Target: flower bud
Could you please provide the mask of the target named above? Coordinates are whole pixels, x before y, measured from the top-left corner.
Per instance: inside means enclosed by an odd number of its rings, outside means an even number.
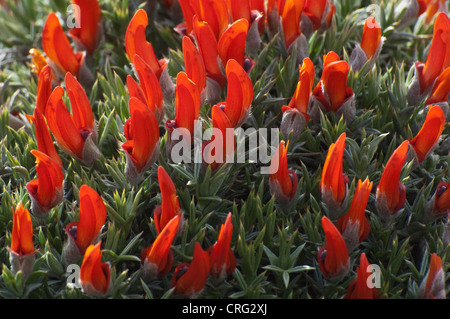
[[[101,249],[100,251],[101,242],[99,242],[95,245],[90,245],[88,246],[84,255],[80,270],[80,283],[84,293],[95,296],[101,297],[106,295],[112,290],[111,272],[109,263],[102,263],[101,260]]]
[[[356,269],[357,276],[350,284],[348,288],[347,293],[345,297],[347,299],[379,299],[379,290],[375,287],[369,287],[368,282],[370,279],[371,272],[368,271],[369,266],[370,266],[365,253],[362,253],[360,257],[360,266]]]
[[[420,286],[417,294],[417,298],[422,299],[445,299],[446,297],[445,278],[445,274],[443,269],[442,260],[436,253],[433,253],[431,257],[430,264],[428,271],[423,280]]]

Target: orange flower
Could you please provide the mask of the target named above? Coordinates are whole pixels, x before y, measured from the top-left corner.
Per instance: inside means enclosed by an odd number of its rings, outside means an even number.
[[[96,296],[102,296],[106,295],[109,291],[111,287],[111,274],[110,265],[107,263],[101,263],[101,255],[102,253],[100,247],[102,242],[99,242],[95,245],[90,245],[88,246],[84,255],[80,270],[80,283],[82,287],[84,293]]]
[[[13,224],[11,238],[11,247],[7,249],[10,251],[10,257],[11,271],[15,274],[21,270],[24,283],[32,271],[35,259],[36,250],[34,249],[33,238],[33,227],[29,211],[23,207],[22,203],[17,205],[15,211],[13,208]]]
[[[222,279],[232,274],[235,269],[237,264],[235,256],[230,246],[232,237],[233,227],[231,220],[231,212],[227,216],[225,223],[221,225],[218,239],[216,243],[208,249],[210,260],[210,271],[212,275],[216,278]]]
[[[158,122],[160,122],[164,115],[163,93],[158,79],[155,74],[149,66],[137,53],[134,58],[134,66],[139,79],[140,85],[137,84],[133,77],[127,75],[127,84],[129,91],[130,97],[135,97],[142,101],[155,116]]]
[[[317,30],[324,26],[329,27],[331,23],[332,16],[334,15],[335,10],[335,6],[332,1],[328,0],[305,0],[304,15],[312,22],[313,30]],[[303,23],[303,18],[301,22]]]
[[[227,97],[226,102],[220,102],[218,105],[223,108],[223,110],[229,119],[233,127],[240,127],[247,119],[250,111],[250,107],[253,100],[253,85],[248,75],[238,62],[233,59],[229,59],[226,65],[227,83],[228,83],[227,92]]]
[[[348,273],[350,266],[350,261],[347,248],[344,240],[339,231],[331,221],[326,217],[322,217],[322,225],[326,238],[326,244],[320,248],[317,255],[319,266],[324,276],[331,280],[340,280]]]
[[[430,154],[437,144],[445,126],[445,117],[444,113],[440,107],[435,105],[430,106],[424,123],[420,131],[414,138],[409,140],[409,143],[416,156],[419,163],[422,163],[429,154]]]
[[[175,93],[176,103],[176,114],[174,120],[168,120],[166,123],[166,127],[168,131],[168,138],[169,136],[168,145],[172,148],[170,136],[174,129],[179,129],[181,128],[187,130],[186,134],[188,134],[191,142],[193,140],[195,121],[199,118],[201,104],[200,101],[200,94],[194,82],[190,80],[187,74],[183,72],[179,72],[177,76]]]
[[[42,114],[45,114],[46,105],[49,98],[52,92],[52,85],[53,75],[50,66],[46,65],[47,66],[43,67],[38,77],[38,83],[36,101],[36,108],[38,108]]]
[[[346,103],[351,103],[354,97],[352,89],[347,86],[347,81],[349,66],[346,61],[341,61],[335,52],[332,51],[324,56],[324,64],[321,79],[313,91],[313,95],[317,101],[321,104],[326,112],[332,111],[336,112],[348,104]]]
[[[450,52],[450,48],[447,44],[450,40],[450,20],[446,14],[442,12],[438,16],[435,23],[433,34],[433,38],[430,50],[427,58],[426,63],[416,62],[416,72],[418,72],[420,87],[420,93],[423,94],[432,86],[435,80],[445,68],[450,67],[450,58],[448,52]]]
[[[59,164],[50,157],[39,151],[35,150],[31,150],[31,152],[36,158],[36,168],[37,178],[27,183],[26,188],[32,199],[32,208],[33,214],[40,218],[46,217],[49,210],[57,205],[62,201],[64,192],[63,187],[64,180],[63,173]]]
[[[370,288],[367,283],[368,279],[371,274],[372,273],[367,270],[370,265],[365,254],[366,253],[362,253],[360,257],[360,266],[356,269],[357,274],[357,278],[354,279],[350,284],[348,288],[347,293],[345,297],[347,299],[379,299],[379,292],[376,287]]]
[[[139,9],[134,15],[129,24],[125,36],[125,47],[128,57],[131,62],[134,62],[136,54],[140,56],[148,65],[159,79],[161,76],[163,69],[168,65],[168,61],[164,59],[159,60],[157,59],[151,43],[147,42],[145,31],[148,24],[148,17],[146,11],[143,9]]]
[[[56,150],[45,120],[39,108],[35,108],[34,112],[34,116],[30,117],[34,124],[35,128],[35,133],[38,149],[38,151],[42,152],[50,157],[63,169],[63,165],[59,155]]]
[[[448,100],[450,92],[450,67],[447,67],[438,77],[434,83],[429,97],[428,98],[425,103],[425,105],[428,105],[440,103],[448,103]]]
[[[286,0],[283,11],[279,11],[281,14],[281,18],[285,43],[285,47],[289,48],[294,41],[301,35],[300,21],[304,6],[304,0]]]
[[[177,195],[175,186],[169,175],[167,173],[162,166],[158,166],[158,180],[161,193],[162,205],[157,206],[154,211],[154,216],[155,226],[159,234],[171,219],[178,215],[182,214],[179,203]]]
[[[202,56],[192,41],[190,37],[184,35],[182,42],[183,55],[184,59],[185,67],[185,71],[188,77],[195,83],[200,95],[201,95],[206,86],[206,71]]]
[[[288,137],[291,132],[294,140],[296,140],[308,122],[310,117],[307,113],[314,81],[315,73],[314,66],[310,58],[305,58],[302,65],[299,65],[299,78],[295,92],[288,105],[282,107],[283,116],[280,128],[283,134],[283,136]]]
[[[283,204],[287,204],[292,202],[296,193],[297,189],[297,176],[294,170],[288,170],[287,156],[287,152],[289,145],[289,141],[285,147],[285,141],[281,141],[277,150],[272,160],[270,168],[270,188],[271,194],[275,196],[276,200]]]
[[[366,21],[363,30],[361,45],[362,50],[364,51],[368,60],[372,59],[376,54],[381,44],[381,39],[382,33],[381,28],[377,21],[373,17],[369,17]]]
[[[346,207],[348,181],[348,177],[343,174],[343,158],[345,147],[346,134],[344,131],[340,136],[336,142],[330,145],[325,162],[323,167],[321,180],[319,184],[320,190],[322,194],[322,199],[329,209],[329,212],[333,219],[338,217]]]
[[[61,87],[56,87],[53,91],[47,104],[45,116],[49,127],[57,142],[64,152],[80,160],[87,165],[91,166],[101,154],[97,147],[97,134],[95,122],[91,107],[88,99],[84,90],[78,81],[74,78],[72,74],[67,73],[65,79],[66,89],[71,103],[71,107],[73,115],[70,114],[62,99],[64,91]]]
[[[182,263],[177,266],[173,275],[172,286],[175,288],[174,293],[180,295],[190,298],[194,298],[200,294],[206,283],[210,270],[209,257],[208,253],[203,250],[197,241],[195,245],[194,253],[191,264]]]
[[[72,0],[73,5],[79,6],[79,10],[74,10],[76,21],[80,21],[80,26],[73,28],[69,29],[69,35],[91,55],[93,54],[98,43],[100,38],[101,22],[101,9],[98,0]]]
[[[178,0],[183,16],[185,20],[174,28],[174,30],[178,33],[183,36],[191,34],[193,30],[193,19],[195,15],[196,14],[192,5],[191,4],[191,0]]]
[[[65,230],[68,235],[69,240],[64,249],[63,253],[67,263],[79,261],[77,260],[85,253],[86,249],[96,241],[105,223],[107,214],[106,207],[102,199],[96,191],[87,185],[82,185],[79,192],[79,220],[70,223],[66,226]]]
[[[385,221],[389,221],[404,205],[406,198],[406,188],[400,181],[401,170],[406,160],[409,143],[408,141],[404,141],[393,153],[389,159],[385,167],[376,192],[376,206],[381,215],[380,217]]]
[[[442,259],[434,252],[431,257],[430,264],[428,271],[423,280],[419,288],[418,293],[418,298],[423,299],[446,299],[445,280],[445,276],[443,268]]]
[[[48,64],[45,58],[42,54],[38,49],[33,48],[29,50],[29,54],[31,55],[31,59],[33,64],[33,72],[37,74],[38,78],[45,65],[46,67]]]
[[[191,5],[194,10],[195,14],[199,20],[206,22],[211,28],[215,37],[216,41],[218,41],[227,27],[229,22],[229,15],[227,5],[224,0],[191,0]]]
[[[63,77],[66,72],[70,72],[73,76],[78,76],[81,65],[84,60],[84,54],[81,52],[75,54],[65,34],[57,16],[52,11],[48,16],[43,29],[42,38],[42,43],[43,49],[49,59],[56,64],[55,65],[59,69],[55,72]]]
[[[151,246],[145,248],[142,252],[141,257],[143,276],[146,280],[150,280],[159,276],[164,276],[171,270],[173,262],[173,254],[170,249],[179,227],[180,215],[175,215],[166,225],[159,234]]]
[[[235,140],[234,131],[230,121],[222,109],[216,105],[212,109],[211,114],[213,125],[213,135],[211,140],[203,143],[202,150],[203,158],[207,165],[211,166],[212,171],[215,171],[225,163],[229,163],[233,161],[235,148]]]
[[[33,227],[30,214],[28,210],[23,207],[22,203],[19,203],[14,211],[13,208],[13,225],[11,239],[11,251],[20,256],[25,256],[31,254],[35,251],[33,241]]]
[[[125,172],[128,179],[132,184],[136,184],[140,179],[143,173],[155,162],[159,155],[159,126],[155,115],[148,109],[147,105],[136,98],[132,97],[129,101],[130,118],[125,123],[124,131],[127,141],[121,145],[127,158],[127,162]]]
[[[361,242],[365,240],[369,234],[370,230],[370,226],[369,222],[365,216],[365,210],[373,184],[367,177],[363,182],[359,180],[349,211],[337,220],[337,226],[343,236],[343,237],[350,252],[351,251],[358,246]]]

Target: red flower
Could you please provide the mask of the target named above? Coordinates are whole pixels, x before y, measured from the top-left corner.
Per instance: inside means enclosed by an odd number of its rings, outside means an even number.
[[[437,144],[445,126],[445,117],[444,113],[440,107],[435,105],[430,106],[424,123],[421,129],[418,133],[414,138],[409,140],[409,143],[419,163],[422,163],[426,158],[433,150]]]
[[[321,180],[319,184],[320,190],[322,194],[322,199],[329,208],[329,212],[333,218],[337,218],[346,207],[348,177],[343,174],[343,158],[345,147],[346,133],[342,133],[336,142],[330,145],[325,162],[323,167]]]
[[[98,0],[72,0],[73,5],[79,6],[79,10],[74,10],[76,20],[80,22],[80,26],[73,28],[69,29],[69,35],[85,49],[91,55],[93,54],[98,43],[100,39],[101,21],[101,9]]]
[[[50,157],[63,169],[63,165],[59,155],[56,150],[45,120],[39,108],[35,108],[34,112],[34,116],[30,117],[34,124],[35,128],[35,132],[38,149],[38,151],[42,152]]]
[[[448,213],[450,210],[450,183],[448,183],[440,182],[437,187],[435,195],[436,199],[434,207],[435,212],[439,212],[441,213],[443,212]]]
[[[57,67],[56,73],[62,76],[68,72],[75,76],[78,76],[80,68],[84,60],[84,55],[82,52],[74,53],[69,41],[65,34],[57,16],[52,11],[48,16],[43,29],[42,38],[42,43],[43,49],[47,56]]]
[[[168,61],[163,59],[159,60],[157,59],[151,43],[147,42],[146,37],[145,30],[148,24],[148,17],[146,11],[143,9],[139,9],[134,15],[129,24],[125,36],[125,47],[128,57],[131,62],[135,62],[135,54],[139,55],[144,61],[150,67],[157,77],[159,79],[163,70],[167,65]]]
[[[70,114],[62,99],[64,91],[61,87],[56,87],[53,91],[48,101],[45,115],[48,124],[58,144],[64,152],[80,160],[89,166],[93,165],[96,160],[101,154],[97,147],[97,133],[93,113],[88,99],[84,90],[78,81],[74,78],[72,74],[67,73],[65,79],[66,89],[71,103],[71,107],[73,115]]]
[[[79,192],[79,220],[72,222],[67,225],[65,230],[68,235],[69,240],[65,247],[63,253],[65,257],[66,263],[76,262],[85,252],[88,247],[89,246],[95,243],[105,223],[107,214],[106,207],[102,199],[96,191],[87,185],[82,185]]]
[[[210,270],[209,257],[208,253],[203,250],[197,241],[195,245],[194,253],[191,264],[183,263],[179,264],[176,268],[173,276],[172,285],[175,289],[174,294],[182,295],[189,298],[194,298],[200,294],[206,283]]]
[[[351,251],[368,237],[370,230],[370,226],[369,222],[365,216],[365,211],[372,187],[373,183],[367,177],[363,182],[359,180],[349,211],[337,220],[337,226],[343,236],[349,251]]]
[[[162,166],[158,166],[158,180],[161,193],[162,203],[161,205],[156,207],[154,211],[154,216],[155,226],[159,234],[169,221],[173,219],[176,216],[182,214],[179,203],[177,195],[175,186],[169,175],[167,173]]]
[[[434,252],[431,257],[430,264],[428,271],[423,280],[419,288],[418,293],[418,298],[423,299],[446,299],[445,276],[443,268],[442,259]]]
[[[143,276],[146,281],[157,277],[166,275],[171,270],[173,262],[173,254],[170,249],[179,227],[180,215],[177,215],[169,221],[159,234],[151,246],[145,248],[142,252],[141,257]]]
[[[400,181],[401,170],[406,160],[409,143],[408,141],[404,141],[393,153],[389,159],[385,167],[376,192],[376,206],[381,215],[381,218],[386,221],[390,220],[404,205],[406,198],[406,188]]]
[[[225,223],[221,226],[218,239],[216,243],[208,249],[210,260],[210,271],[213,277],[221,279],[232,274],[235,269],[237,264],[235,256],[230,246],[232,237],[233,227],[231,220],[231,212],[227,216]]]
[[[27,183],[26,188],[32,199],[32,210],[35,215],[40,218],[46,217],[49,210],[59,204],[63,198],[63,186],[64,180],[63,173],[59,164],[50,157],[40,151],[32,150],[31,152],[36,158],[36,168],[37,178]]]
[[[304,14],[311,22],[313,26],[313,30],[317,30],[324,26],[329,27],[331,24],[331,20],[335,12],[335,6],[333,2],[329,0],[305,0]]]
[[[125,172],[128,179],[132,184],[136,184],[145,172],[156,160],[159,155],[159,126],[155,115],[148,109],[147,105],[136,98],[132,97],[129,101],[130,117],[125,123],[124,132],[127,141],[121,145],[127,157],[127,162]]]
[[[190,79],[195,83],[201,97],[203,91],[206,86],[206,71],[202,56],[192,41],[190,37],[184,35],[182,43],[183,54],[185,66],[185,71],[189,79]]]
[[[322,217],[322,226],[324,230],[326,238],[326,245],[320,248],[317,255],[319,266],[324,276],[331,280],[340,280],[346,275],[350,267],[350,261],[347,248],[344,240],[339,231],[331,221],[326,217]]]
[[[127,75],[127,85],[130,97],[134,97],[138,99],[142,102],[147,105],[148,109],[154,114],[158,122],[160,122],[164,115],[163,93],[158,79],[150,67],[137,53],[134,57],[134,66],[139,79],[140,85],[138,85],[131,75]]]
[[[199,20],[206,22],[210,26],[217,41],[218,41],[228,26],[229,20],[229,15],[227,5],[224,0],[190,0],[191,5],[195,13]]]
[[[246,121],[249,115],[251,106],[253,99],[253,85],[247,73],[235,59],[229,59],[226,65],[226,71],[228,87],[227,88],[227,97],[226,102],[221,102],[217,105],[224,109],[223,110],[229,119],[231,124],[234,128],[239,127]]]
[[[36,106],[42,114],[46,114],[45,113],[47,102],[52,92],[52,88],[53,76],[52,71],[49,65],[45,65],[42,69],[39,74],[38,79],[38,83],[36,101]]]
[[[97,296],[104,296],[109,292],[111,284],[111,272],[109,264],[101,262],[101,255],[102,253],[100,249],[101,243],[100,241],[95,245],[89,245],[87,248],[82,261],[80,272],[80,283],[82,287],[84,293]]]
[[[277,150],[272,160],[270,168],[270,188],[271,194],[275,196],[276,200],[283,204],[287,204],[293,201],[295,195],[297,190],[297,176],[294,170],[288,170],[287,156],[287,152],[289,145],[289,141],[285,147],[285,141],[281,141]]]
[[[362,253],[360,257],[360,267],[357,267],[357,277],[350,284],[348,288],[347,293],[345,297],[347,299],[379,299],[379,292],[376,287],[370,288],[368,285],[368,280],[371,274],[372,273],[367,270],[370,265],[365,254],[366,253]]]
[[[213,172],[225,163],[229,163],[233,161],[235,148],[235,140],[234,131],[230,121],[223,110],[215,104],[212,109],[211,113],[213,125],[213,135],[211,140],[203,143],[202,148],[203,159],[211,168]]]
[[[448,103],[448,100],[450,92],[450,67],[447,67],[438,77],[434,83],[429,97],[428,98],[425,103],[425,105],[430,105],[440,103]]]
[[[321,104],[326,112],[334,111],[335,112],[339,110],[354,98],[353,92],[351,88],[347,87],[347,81],[349,66],[346,61],[341,61],[335,52],[332,51],[324,56],[324,64],[321,79],[313,91],[313,95]]]

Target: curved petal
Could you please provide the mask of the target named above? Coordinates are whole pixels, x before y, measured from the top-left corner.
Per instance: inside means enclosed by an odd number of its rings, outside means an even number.
[[[136,54],[134,58],[134,65],[136,69],[139,78],[140,86],[146,98],[146,102],[149,109],[154,113],[158,110],[161,110],[163,103],[163,95],[162,91],[161,86],[157,77],[147,63],[137,54]]]
[[[94,126],[94,117],[90,103],[84,89],[81,85],[75,78],[72,74],[66,73],[65,79],[66,89],[70,100],[74,123],[80,131],[85,130],[92,131]]]
[[[200,93],[206,86],[206,70],[204,62],[202,57],[200,53],[192,41],[190,37],[184,36],[182,43],[183,53],[185,64],[185,71],[188,76],[198,87]]]
[[[374,56],[377,51],[380,44],[381,40],[382,33],[381,28],[377,21],[373,17],[369,17],[366,21],[364,26],[361,44],[361,47],[365,53],[368,59],[370,59]]]
[[[227,61],[231,59],[235,60],[242,66],[244,66],[244,58],[246,42],[247,35],[249,24],[247,20],[243,19],[239,19],[229,26],[220,38],[217,46],[220,59],[221,59],[223,64],[226,65]]]

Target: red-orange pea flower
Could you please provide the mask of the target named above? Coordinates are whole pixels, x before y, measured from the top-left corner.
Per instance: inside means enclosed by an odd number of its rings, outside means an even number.
[[[35,108],[34,115],[30,117],[34,124],[35,128],[35,133],[38,149],[38,151],[42,152],[50,157],[63,169],[63,165],[61,159],[54,145],[44,117],[39,108]]]
[[[109,263],[101,263],[101,242],[96,243],[98,244],[88,246],[84,255],[80,270],[80,283],[84,293],[95,296],[106,296],[111,289],[111,271]]]
[[[80,25],[69,30],[69,36],[73,38],[81,50],[86,50],[91,56],[94,52],[101,37],[101,9],[98,0],[72,0],[73,6],[78,6],[74,11],[76,21],[80,23]]]
[[[226,65],[227,85],[227,97],[226,102],[220,102],[218,105],[223,108],[223,110],[229,119],[231,124],[234,128],[239,127],[247,120],[250,112],[250,107],[253,100],[253,85],[247,73],[237,61],[233,59],[229,59]]]
[[[365,254],[366,253],[362,253],[360,257],[360,263],[356,270],[357,276],[350,284],[347,291],[345,298],[348,299],[379,299],[379,290],[375,287],[369,287],[368,282],[369,278],[372,273],[369,267],[370,265]]]
[[[203,250],[198,242],[195,243],[194,253],[191,264],[182,263],[177,266],[174,272],[172,283],[172,287],[174,287],[174,294],[182,295],[188,298],[195,298],[201,293],[206,283],[210,270],[209,254]]]
[[[231,212],[227,216],[225,223],[221,225],[218,239],[216,243],[208,249],[208,251],[210,258],[210,269],[211,275],[215,278],[220,280],[232,274],[237,266],[237,262],[233,251],[230,247],[232,237],[233,227],[231,220]]]
[[[384,221],[388,221],[393,218],[404,205],[406,198],[406,187],[400,182],[401,171],[406,160],[409,145],[409,141],[404,141],[393,153],[389,159],[383,171],[376,193],[376,206],[382,220]]]
[[[426,118],[422,127],[418,133],[414,138],[409,140],[410,149],[413,154],[413,157],[416,159],[417,163],[422,163],[426,158],[433,150],[437,144],[445,126],[445,117],[444,113],[440,107],[436,105],[431,105],[428,110]]]
[[[97,146],[97,129],[91,107],[88,99],[84,90],[78,81],[74,78],[72,74],[67,73],[65,77],[66,88],[71,104],[72,114],[70,114],[62,98],[65,91],[60,87],[56,87],[53,91],[47,104],[45,116],[49,127],[61,149],[66,153],[73,157],[78,159],[88,166],[92,166],[97,159],[102,155]]]
[[[42,114],[45,114],[46,105],[49,98],[52,92],[52,88],[53,76],[51,68],[48,64],[42,68],[42,69],[38,77],[38,83],[36,101],[36,108],[38,108]]]
[[[185,71],[187,75],[195,84],[202,98],[204,90],[206,86],[206,71],[202,56],[193,42],[190,37],[184,35],[182,42],[182,47],[185,66]]]
[[[50,157],[40,151],[32,150],[31,152],[36,158],[36,168],[37,178],[27,183],[26,188],[32,199],[32,211],[35,216],[42,219],[46,217],[49,210],[62,202],[64,192],[63,188],[64,178],[60,165]]]
[[[443,268],[442,259],[434,252],[431,257],[430,264],[428,271],[423,280],[419,288],[417,296],[420,299],[446,299],[446,291],[445,284],[446,286],[445,278],[445,274]]]
[[[19,203],[15,209],[13,209],[13,225],[11,237],[11,245],[9,249],[10,253],[11,269],[13,273],[17,273],[18,271],[22,271],[23,277],[26,278],[31,273],[35,258],[35,251],[33,241],[33,227],[29,211],[23,207],[22,203]]]
[[[224,0],[190,0],[191,4],[196,16],[202,21],[206,22],[211,28],[217,41],[218,41],[228,26],[229,20],[229,15],[227,5]]]
[[[349,69],[348,63],[339,59],[339,57],[335,52],[331,51],[323,58],[324,64],[321,79],[313,91],[313,97],[312,111],[316,112],[317,114],[311,116],[316,120],[318,119],[318,111],[319,109],[325,112],[335,111],[340,116],[342,115],[346,121],[352,121],[355,115],[355,104],[353,90],[347,86],[347,81]]]
[[[286,205],[293,202],[297,189],[297,176],[294,170],[288,170],[287,156],[287,152],[289,145],[289,140],[286,146],[284,141],[281,141],[277,150],[272,160],[270,167],[270,175],[269,180],[270,190],[272,195],[275,196],[275,199],[282,204]]]
[[[291,45],[301,34],[300,21],[304,6],[304,0],[286,0],[283,11],[281,11],[281,17],[282,27],[285,43],[286,49],[288,49]]]
[[[343,159],[345,147],[346,134],[344,131],[340,136],[336,142],[330,145],[325,162],[323,167],[321,180],[319,184],[320,190],[322,194],[322,201],[327,205],[329,214],[332,219],[336,219],[345,209],[347,205],[347,200],[348,178],[343,172]]]
[[[96,191],[87,185],[82,185],[79,192],[79,220],[70,223],[66,226],[65,230],[68,235],[68,240],[63,250],[63,254],[66,264],[77,262],[85,252],[88,246],[95,243],[105,223],[107,214],[106,207],[102,199]]]
[[[125,46],[126,52],[130,61],[133,62],[137,53],[149,66],[158,78],[159,79],[163,70],[167,65],[167,60],[158,60],[153,49],[152,44],[147,41],[146,38],[145,30],[148,24],[148,17],[146,11],[143,9],[139,9],[130,21],[125,36]]]
[[[129,101],[130,118],[125,122],[124,133],[127,140],[122,146],[126,156],[126,161],[125,174],[130,183],[135,185],[141,180],[142,176],[151,165],[155,162],[158,157],[160,152],[159,141],[159,126],[155,115],[148,109],[147,105],[142,102],[138,99],[133,97]]]
[[[445,115],[448,110],[448,100],[450,92],[450,67],[447,67],[438,77],[434,83],[430,94],[425,103],[425,105],[430,105],[435,104],[440,105],[443,109]]]
[[[381,28],[377,21],[373,17],[369,17],[365,22],[362,37],[361,44],[356,46],[352,53],[350,57],[350,64],[351,68],[355,71],[359,71],[366,63],[370,61],[370,66],[372,66],[375,60],[379,55],[381,51],[382,47],[382,33]]]
[[[447,215],[450,211],[450,183],[440,182],[437,186],[436,190],[433,196],[425,208],[424,222],[434,221],[436,219]]]
[[[169,221],[173,219],[176,215],[181,215],[182,213],[176,192],[175,186],[172,180],[162,166],[158,166],[158,180],[161,193],[162,204],[156,207],[154,211],[154,216],[155,226],[159,234],[162,231]]]
[[[342,279],[348,272],[350,267],[350,261],[347,248],[344,240],[341,234],[334,224],[326,217],[322,217],[322,225],[326,238],[326,244],[320,248],[317,255],[319,266],[324,276],[333,281]]]
[[[334,4],[331,0],[305,0],[305,4],[302,18],[300,22],[301,24],[302,30],[306,35],[309,38],[315,30],[322,30],[330,27],[332,18],[334,16],[336,8]]]
[[[307,113],[314,82],[315,72],[314,66],[310,58],[305,58],[302,65],[299,65],[299,78],[295,92],[288,105],[282,107],[283,116],[280,128],[285,138],[287,138],[291,132],[294,140],[298,138],[311,117]]]
[[[410,105],[415,105],[419,103],[423,96],[429,92],[432,88],[433,84],[443,70],[450,66],[450,20],[445,13],[441,12],[437,18],[434,27],[432,43],[425,63],[419,62],[415,62],[415,76],[413,81],[409,87],[407,97]]]
[[[234,130],[230,121],[223,110],[219,106],[215,105],[212,109],[211,114],[213,125],[212,139],[203,143],[202,147],[203,159],[206,165],[211,167],[212,171],[215,171],[225,163],[234,162],[235,142]]]
[[[337,226],[343,236],[343,237],[350,252],[351,251],[358,246],[361,242],[365,240],[369,234],[370,230],[370,226],[369,222],[365,216],[365,210],[373,184],[367,177],[363,182],[359,180],[349,211],[338,219]]]
[[[127,84],[129,91],[130,97],[136,97],[144,103],[155,116],[158,122],[160,122],[164,115],[164,109],[163,94],[160,83],[155,74],[148,64],[137,54],[134,57],[134,66],[139,79],[139,86],[131,76],[127,76]]]
[[[193,19],[195,15],[196,14],[192,5],[191,4],[191,0],[178,0],[184,19],[184,21],[177,25],[174,29],[176,32],[183,36],[190,35],[193,30]]]
[[[166,275],[171,269],[173,264],[173,254],[170,248],[175,237],[178,231],[181,216],[176,214],[165,226],[159,234],[151,246],[148,247],[143,250],[141,255],[142,271],[143,278],[146,280],[150,280],[160,276]]]
[[[79,81],[87,85],[93,84],[93,76],[85,64],[85,53],[81,52],[75,53],[72,48],[68,39],[64,32],[62,27],[56,14],[52,12],[48,16],[42,32],[42,43],[43,49],[50,61],[49,65],[53,68],[54,73],[57,78],[63,78],[68,71],[73,75],[77,77]]]

